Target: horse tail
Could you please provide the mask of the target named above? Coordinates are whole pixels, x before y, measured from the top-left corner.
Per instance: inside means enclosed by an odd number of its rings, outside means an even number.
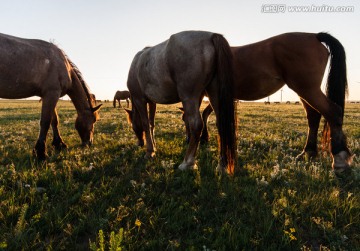
[[[116,94],[115,94],[113,102],[113,107],[116,108]]]
[[[220,148],[221,156],[226,156],[226,159],[221,159],[220,164],[223,166],[228,166],[228,172],[232,174],[234,173],[235,160],[236,156],[236,114],[233,99],[233,68],[232,53],[229,45],[226,39],[221,34],[215,34],[212,36],[212,40],[216,53],[216,76],[218,80],[218,88],[219,110],[218,129],[220,137]]]
[[[324,43],[328,47],[330,55],[330,59],[329,72],[327,81],[326,86],[326,94],[329,99],[336,104],[341,108],[341,118],[343,119],[344,115],[345,103],[345,98],[348,93],[347,73],[346,60],[346,56],[344,48],[342,44],[334,37],[327,33],[318,33],[316,36],[319,41]],[[330,139],[330,128],[327,120],[325,122],[322,135],[322,141],[324,150],[329,145]]]

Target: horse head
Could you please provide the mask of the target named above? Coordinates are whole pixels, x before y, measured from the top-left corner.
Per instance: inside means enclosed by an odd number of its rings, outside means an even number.
[[[81,139],[83,147],[88,145],[88,146],[92,145],[93,141],[94,127],[95,122],[99,120],[99,115],[98,111],[102,105],[102,104],[99,105],[95,107],[92,107],[85,112],[81,114],[79,114],[75,122],[75,127]]]
[[[127,115],[128,121],[132,126],[133,131],[134,131],[136,136],[138,140],[138,146],[144,146],[144,131],[140,117],[138,113],[132,110],[127,109],[123,109],[126,111]]]

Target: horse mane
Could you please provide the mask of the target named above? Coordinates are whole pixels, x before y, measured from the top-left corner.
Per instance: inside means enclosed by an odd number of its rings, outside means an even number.
[[[64,56],[69,63],[72,68],[72,69],[79,80],[87,97],[90,107],[93,108],[93,100],[91,97],[90,89],[89,88],[84,79],[82,74],[79,69],[74,62],[70,60],[70,59],[66,54],[65,52],[60,49],[62,52]]]

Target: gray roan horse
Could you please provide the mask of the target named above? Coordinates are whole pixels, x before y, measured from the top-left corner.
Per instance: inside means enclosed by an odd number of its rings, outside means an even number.
[[[234,170],[235,150],[235,116],[232,92],[233,80],[231,50],[223,36],[214,33],[199,31],[185,31],[173,35],[167,40],[153,47],[148,47],[137,53],[133,60],[129,73],[127,85],[131,94],[132,110],[128,114],[140,146],[144,145],[143,133],[145,133],[147,148],[146,157],[153,157],[155,153],[154,126],[154,117],[157,103],[164,104],[182,103],[186,114],[185,119],[189,125],[190,131],[190,142],[183,161],[178,168],[182,170],[195,167],[195,157],[203,125],[199,110],[200,101],[204,94],[208,95],[210,101],[215,111],[220,139],[220,171],[227,169],[231,174]],[[149,107],[149,115],[147,109],[147,103]]]
[[[42,106],[39,137],[35,146],[34,152],[39,160],[46,160],[46,139],[48,130],[51,124],[54,137],[52,143],[59,150],[66,147],[60,135],[58,128],[59,122],[56,107],[59,98],[67,94],[71,99],[77,111],[78,115],[75,124],[77,130],[84,145],[91,145],[93,140],[94,124],[98,118],[98,111],[101,105],[94,107],[88,88],[79,70],[69,58],[65,55],[63,51],[53,44],[41,40],[25,39],[15,37],[3,34],[0,34],[0,98],[11,99],[19,99],[34,96],[39,96],[42,100]]]
[[[331,140],[331,151],[333,158],[332,168],[337,172],[342,172],[350,167],[352,157],[346,143],[346,138],[342,130],[344,111],[345,98],[347,91],[346,61],[344,48],[336,38],[326,33],[286,33],[252,44],[231,48],[234,59],[234,98],[242,100],[257,100],[268,96],[274,93],[286,84],[290,88],[298,94],[303,104],[308,120],[308,137],[303,151],[298,157],[306,156],[310,159],[316,157],[318,152],[317,145],[317,135],[321,114],[326,118],[323,134],[323,141],[327,144]],[[200,141],[208,141],[208,134],[206,124],[209,115],[212,111],[210,104],[203,112],[204,129]],[[321,90],[321,84],[329,56],[330,54],[330,68],[326,86],[326,96]],[[327,45],[328,49],[323,44]]]
[[[115,94],[113,104],[114,108],[116,108],[116,102],[117,100],[120,108],[122,107],[121,104],[121,100],[126,100],[127,104],[127,107],[129,107],[130,92],[126,90],[124,91],[117,91]]]

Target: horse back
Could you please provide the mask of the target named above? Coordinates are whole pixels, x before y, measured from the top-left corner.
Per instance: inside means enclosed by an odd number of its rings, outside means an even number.
[[[61,85],[65,86],[70,84],[70,69],[61,50],[53,44],[45,41],[33,39],[26,39],[0,34],[0,92],[2,98],[23,98],[31,96],[41,96],[48,89],[60,89],[59,80],[61,81]]]
[[[321,44],[313,33],[305,33],[296,32],[292,33],[287,33],[272,37],[262,41],[244,46],[231,47],[234,55],[235,83],[235,94],[236,98],[246,100],[253,100],[263,98],[274,93],[286,83],[290,88],[294,89],[299,82],[302,84],[313,81],[315,79],[321,81],[326,65],[328,57],[327,49]]]
[[[147,98],[157,103],[167,104],[179,102],[184,96],[191,95],[191,93],[199,93],[209,81],[214,67],[214,56],[215,52],[211,40],[212,33],[208,32],[190,31],[185,31],[173,35],[167,40],[155,46],[144,50],[139,57],[137,66],[138,68],[137,73],[140,86]]]

